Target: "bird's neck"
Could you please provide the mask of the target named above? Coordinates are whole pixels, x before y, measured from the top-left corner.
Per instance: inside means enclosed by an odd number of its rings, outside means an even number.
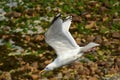
[[[59,67],[57,65],[57,63],[55,59],[52,63],[49,64],[51,65],[55,68]]]

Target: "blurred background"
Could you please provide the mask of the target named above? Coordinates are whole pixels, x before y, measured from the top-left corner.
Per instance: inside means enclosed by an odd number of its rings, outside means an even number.
[[[0,0],[0,80],[67,80],[119,80],[120,78],[120,1],[118,0],[62,0]],[[63,19],[69,15],[73,16],[72,24],[70,28],[70,31],[73,36],[78,44],[82,46],[83,46],[90,42],[95,42],[100,44],[100,48],[98,46],[96,51],[92,53],[83,55],[81,58],[82,60],[76,62],[70,65],[65,66],[52,71],[41,74],[39,72],[56,57],[54,50],[44,42],[44,35],[45,31],[49,28],[50,23],[54,17],[57,13],[61,13]]]

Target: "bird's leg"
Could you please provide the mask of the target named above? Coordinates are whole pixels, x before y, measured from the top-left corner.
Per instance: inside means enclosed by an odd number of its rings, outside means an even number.
[[[85,53],[92,52],[96,51],[97,49],[98,48],[94,47],[86,51],[85,52]]]

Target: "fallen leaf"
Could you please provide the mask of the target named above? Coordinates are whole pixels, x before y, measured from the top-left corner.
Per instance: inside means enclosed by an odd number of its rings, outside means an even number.
[[[87,29],[90,29],[94,27],[96,24],[96,22],[94,21],[89,21],[87,25],[85,25],[86,30]]]

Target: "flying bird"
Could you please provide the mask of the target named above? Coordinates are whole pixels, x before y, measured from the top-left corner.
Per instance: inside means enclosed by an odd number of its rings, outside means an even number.
[[[99,44],[92,42],[91,42],[85,46],[81,47],[78,45],[74,39],[69,31],[70,25],[71,25],[72,17],[72,16],[65,17],[67,18],[64,20],[61,19],[61,14],[58,14],[53,20],[51,23],[50,27],[45,34],[45,39],[46,43],[54,49],[57,55],[57,58],[51,63],[46,66],[40,73],[45,72],[43,71],[47,71],[54,70],[54,69],[62,66],[73,62],[75,61],[83,55],[83,53],[88,51],[93,48],[97,46],[99,46]]]

